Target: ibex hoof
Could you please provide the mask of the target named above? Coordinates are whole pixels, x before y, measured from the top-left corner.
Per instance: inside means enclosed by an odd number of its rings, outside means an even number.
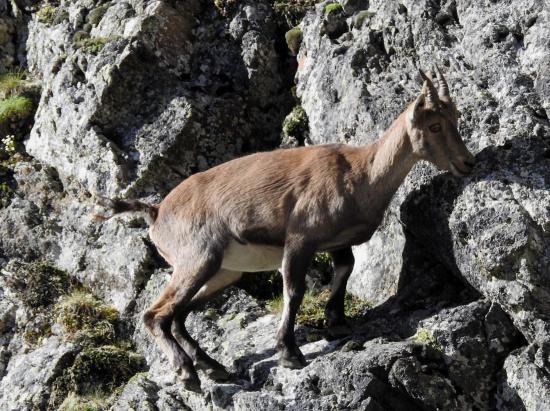
[[[279,365],[286,368],[293,369],[300,369],[306,366],[307,362],[305,358],[301,352],[296,353],[298,354],[293,354],[281,355],[279,361]]]
[[[198,393],[202,393],[201,384],[199,379],[196,373],[187,371],[180,368],[179,374],[179,378],[182,382],[183,386],[186,390]]]

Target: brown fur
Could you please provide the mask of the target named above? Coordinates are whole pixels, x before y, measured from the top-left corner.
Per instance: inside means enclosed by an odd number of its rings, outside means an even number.
[[[193,366],[206,370],[212,378],[223,379],[228,376],[222,366],[203,352],[185,330],[185,319],[189,311],[239,278],[240,272],[281,267],[284,285],[284,309],[278,335],[278,347],[281,353],[281,364],[290,367],[301,367],[306,363],[294,339],[294,322],[305,288],[305,270],[316,251],[329,251],[333,259],[335,274],[332,294],[327,307],[327,318],[330,326],[345,326],[343,304],[347,280],[353,268],[351,246],[368,241],[378,226],[393,195],[414,164],[421,159],[429,160],[444,169],[459,175],[468,173],[473,166],[473,157],[460,138],[456,126],[456,110],[447,94],[438,96],[430,79],[426,79],[422,93],[395,121],[378,142],[366,146],[356,147],[338,144],[315,146],[259,153],[236,159],[190,177],[179,185],[160,203],[154,224],[150,228],[150,237],[166,260],[175,268],[172,279],[159,298],[145,313],[144,322],[181,376],[188,389],[200,390],[200,384]]]

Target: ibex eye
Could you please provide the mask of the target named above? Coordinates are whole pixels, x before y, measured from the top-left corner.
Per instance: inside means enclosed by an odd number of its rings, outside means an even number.
[[[442,129],[441,128],[440,124],[433,124],[429,126],[430,131],[436,133],[434,132],[438,132]]]

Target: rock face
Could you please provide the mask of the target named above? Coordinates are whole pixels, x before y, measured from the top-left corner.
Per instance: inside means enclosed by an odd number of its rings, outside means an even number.
[[[463,409],[536,410],[550,408],[550,367],[548,359],[550,304],[550,198],[549,193],[550,137],[550,10],[540,1],[511,2],[342,0],[338,3],[311,1],[303,21],[286,38],[296,39],[289,52],[285,48],[286,23],[305,11],[276,1],[127,1],[81,0],[44,3],[0,0],[0,72],[22,64],[42,86],[32,129],[20,131],[25,141],[15,149],[0,145],[0,410],[71,409],[70,400],[96,408],[156,410],[192,409],[447,410]],[[367,244],[355,248],[356,266],[347,290],[376,304],[365,316],[353,319],[353,335],[334,341],[322,340],[323,331],[299,325],[296,334],[309,365],[298,371],[278,367],[274,344],[279,316],[268,309],[269,304],[239,288],[230,288],[200,312],[190,314],[187,327],[203,348],[232,372],[229,384],[214,383],[201,374],[203,394],[186,392],[142,324],[141,315],[168,281],[170,272],[148,239],[144,220],[129,215],[100,224],[91,220],[96,195],[139,198],[157,202],[185,177],[245,153],[274,148],[283,145],[332,143],[365,144],[375,141],[421,89],[416,67],[427,69],[436,62],[445,74],[461,116],[460,132],[477,161],[473,174],[461,181],[424,163],[418,163],[396,195],[378,232]],[[40,309],[12,290],[12,268],[45,259],[123,315],[111,333],[125,339],[97,348],[64,335],[54,300]],[[117,354],[130,348],[144,357],[148,366],[122,370],[123,379],[111,384],[100,405],[93,396],[76,391],[74,364],[91,352]]]
[[[528,340],[542,342],[548,338],[548,275],[550,271],[548,225],[550,221],[548,182],[549,95],[544,85],[549,44],[541,39],[548,36],[548,9],[538,2],[525,2],[519,11],[516,3],[476,4],[469,2],[384,2],[370,1],[367,11],[347,15],[342,11],[330,12],[331,20],[337,19],[350,28],[344,33],[322,30],[330,19],[321,5],[303,21],[303,42],[298,56],[297,91],[309,119],[311,140],[316,143],[341,142],[363,144],[373,141],[418,93],[419,84],[415,66],[428,68],[434,63],[439,64],[446,75],[461,116],[460,132],[470,149],[478,155],[473,177],[460,181],[425,164],[418,164],[395,197],[383,226],[368,244],[358,248],[359,261],[348,290],[379,301],[395,290],[401,274],[408,230],[411,240],[429,250],[453,272],[466,280],[491,300],[501,304]]]

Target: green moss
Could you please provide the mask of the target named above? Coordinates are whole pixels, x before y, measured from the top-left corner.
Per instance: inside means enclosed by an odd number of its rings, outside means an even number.
[[[424,328],[420,328],[412,338],[415,343],[428,346],[438,351],[444,351],[441,345],[434,336],[429,330]]]
[[[273,5],[274,10],[276,15],[285,20],[290,27],[295,26],[302,20],[308,10],[312,9],[316,3],[317,3],[321,0],[274,0]]]
[[[64,370],[61,376],[56,379],[53,384],[48,408],[57,409],[62,406],[66,409],[74,403],[75,397],[85,399],[91,407],[95,405],[107,405],[108,398],[113,399],[116,395],[116,390],[129,380],[132,376],[144,369],[145,361],[143,357],[136,353],[113,345],[103,345],[105,346],[85,348],[77,355],[72,365]],[[97,408],[82,408],[92,410]]]
[[[83,34],[75,39],[73,35],[73,43],[76,48],[81,49],[89,53],[94,54],[99,53],[106,44],[116,39],[116,37],[87,37]]]
[[[39,22],[46,24],[52,24],[57,14],[57,7],[53,6],[49,4],[46,4],[36,12],[36,15]]]
[[[329,14],[335,12],[341,11],[342,9],[342,5],[338,3],[329,3],[331,4],[327,4],[324,8],[324,12],[325,14]]]
[[[302,136],[309,128],[308,118],[306,112],[300,105],[294,107],[291,113],[287,115],[283,123],[283,133],[285,138],[292,137],[296,137],[299,141],[303,140]]]
[[[294,27],[285,33],[285,38],[287,45],[289,49],[293,55],[297,55],[298,52],[303,39],[303,33],[300,27]]]
[[[358,29],[361,28],[366,19],[371,17],[375,15],[376,13],[371,11],[365,10],[363,10],[356,14],[353,19],[353,23],[354,27]]]
[[[7,122],[14,121],[23,120],[27,118],[33,114],[34,110],[34,106],[33,102],[30,98],[22,96],[11,96],[5,99],[0,100],[0,125]]]
[[[79,393],[94,393],[97,389],[109,392],[115,388],[126,382],[136,373],[143,370],[145,363],[144,358],[138,354],[112,345],[84,349],[76,358],[68,373],[69,381],[72,391]]]
[[[104,4],[90,11],[87,18],[88,22],[93,26],[96,26],[100,21],[110,6],[109,4]]]
[[[91,293],[84,290],[75,290],[71,294],[64,297],[57,303],[54,309],[57,318],[57,322],[62,325],[69,338],[81,341],[87,343],[92,342],[96,344],[113,342],[116,337],[116,328],[118,320],[118,311],[114,308],[105,304]]]
[[[32,308],[45,307],[53,303],[70,288],[72,281],[68,273],[57,268],[47,261],[38,261],[18,267],[8,281],[8,285],[17,295],[20,300],[27,306]]]
[[[59,407],[57,411],[101,411],[109,409],[111,404],[110,396],[100,392],[99,393],[81,396],[74,393],[70,393]]]
[[[324,290],[319,293],[312,291],[307,291],[304,296],[297,318],[298,323],[309,327],[320,328],[324,326],[325,322],[325,308],[330,296],[330,290]],[[367,310],[372,304],[349,294],[346,294],[344,303],[346,316],[351,318],[355,318],[365,314]],[[268,302],[268,308],[273,312],[282,312],[283,306],[283,297],[279,296]]]

